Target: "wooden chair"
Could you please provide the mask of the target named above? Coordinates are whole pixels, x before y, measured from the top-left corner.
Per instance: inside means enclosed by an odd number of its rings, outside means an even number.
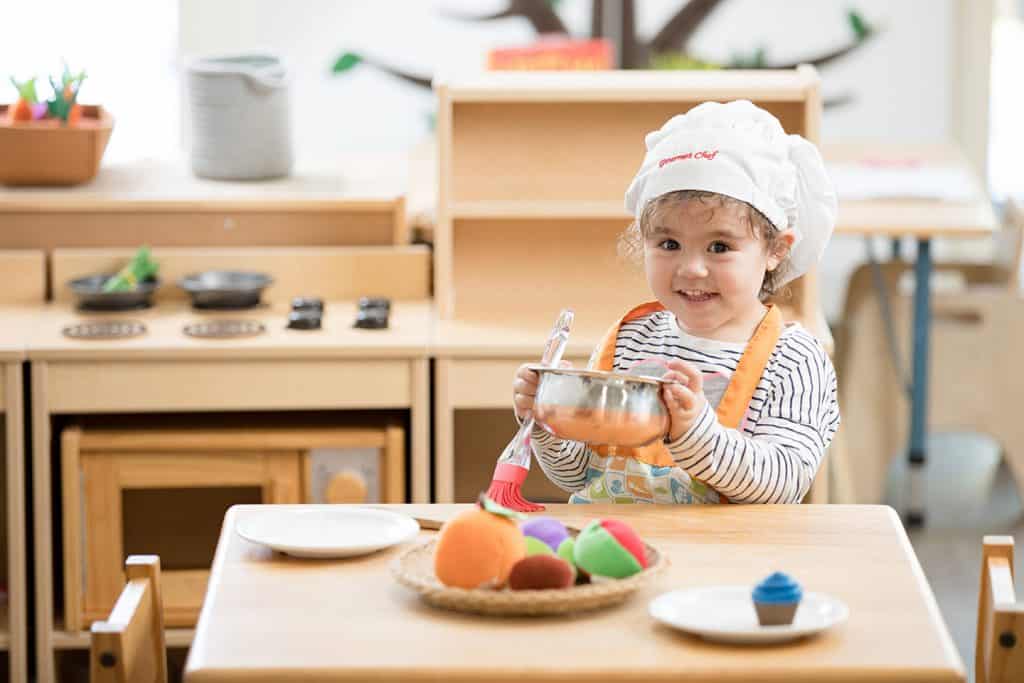
[[[166,683],[168,679],[160,582],[160,558],[152,555],[134,555],[128,557],[125,565],[127,582],[106,621],[93,622],[91,629],[90,658],[90,680],[94,683]]]
[[[1008,536],[985,536],[983,542],[983,555],[980,585],[975,660],[975,683],[1010,683],[1024,680],[1024,601],[1016,601],[1014,585],[1013,537]]]
[[[936,263],[934,284],[946,279],[949,286],[935,286],[932,298],[932,332],[929,356],[928,424],[931,429],[958,429],[985,433],[996,439],[1024,496],[1024,424],[1017,415],[1017,401],[1022,395],[1014,368],[1020,364],[1019,351],[1014,341],[1024,337],[1024,295],[1021,290],[1022,238],[1024,231],[1024,208],[1011,202],[1007,208],[1003,229],[998,236],[994,264]],[[857,454],[856,467],[850,470],[857,503],[873,503],[882,501],[888,464],[906,445],[909,402],[901,377],[894,366],[870,265],[859,267],[850,278],[841,327],[837,334],[836,364],[848,451]],[[901,292],[901,281],[913,276],[913,264],[892,261],[880,265],[893,318],[902,372],[906,377],[911,366],[910,327],[912,312],[911,294]]]

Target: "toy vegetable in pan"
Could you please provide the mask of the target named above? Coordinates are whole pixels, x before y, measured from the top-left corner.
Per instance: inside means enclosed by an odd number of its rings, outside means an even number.
[[[107,280],[103,286],[103,292],[128,291],[134,289],[138,283],[155,276],[158,270],[158,264],[151,259],[150,250],[146,245],[139,248],[129,263],[125,266],[115,275]]]

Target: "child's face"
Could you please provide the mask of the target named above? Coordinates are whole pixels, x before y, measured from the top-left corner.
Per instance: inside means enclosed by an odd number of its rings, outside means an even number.
[[[764,237],[752,235],[746,208],[731,202],[703,202],[692,199],[660,211],[645,231],[644,244],[645,271],[649,285],[659,301],[674,314],[683,330],[696,336],[724,341],[746,341],[765,312],[759,295],[766,270],[776,268],[792,240],[792,233],[780,234],[782,247],[769,253]]]

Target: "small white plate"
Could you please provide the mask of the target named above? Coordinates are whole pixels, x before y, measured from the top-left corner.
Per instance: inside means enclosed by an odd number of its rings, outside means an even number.
[[[798,607],[792,623],[788,625],[763,626],[759,624],[751,596],[752,588],[745,586],[718,586],[672,591],[656,597],[649,605],[649,613],[654,619],[667,625],[711,640],[730,643],[772,643],[788,641],[818,633],[845,621],[849,613],[847,606],[838,599],[820,593],[805,593]]]
[[[237,533],[245,539],[296,557],[311,558],[330,558],[351,557],[368,554],[415,538],[420,529],[416,521],[410,517],[392,511],[362,508],[309,509],[293,508],[272,510],[243,519],[236,526]]]

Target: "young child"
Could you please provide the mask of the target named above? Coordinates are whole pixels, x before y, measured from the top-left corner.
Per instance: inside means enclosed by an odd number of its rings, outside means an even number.
[[[835,223],[836,199],[817,148],[798,135],[786,135],[776,117],[746,101],[702,104],[646,136],[646,156],[626,195],[626,206],[636,219],[623,236],[623,246],[642,254],[647,281],[657,300],[634,308],[613,326],[591,360],[596,369],[626,371],[638,361],[660,360],[668,369],[662,395],[671,420],[665,440],[637,449],[600,447],[556,438],[537,427],[532,434],[542,468],[551,481],[572,494],[570,502],[672,502],[798,503],[806,494],[840,421],[834,368],[819,341],[797,323],[783,324],[778,308],[763,301],[788,282],[806,272],[819,259]],[[513,383],[515,411],[520,418],[532,409],[538,382],[538,374],[522,366]]]

